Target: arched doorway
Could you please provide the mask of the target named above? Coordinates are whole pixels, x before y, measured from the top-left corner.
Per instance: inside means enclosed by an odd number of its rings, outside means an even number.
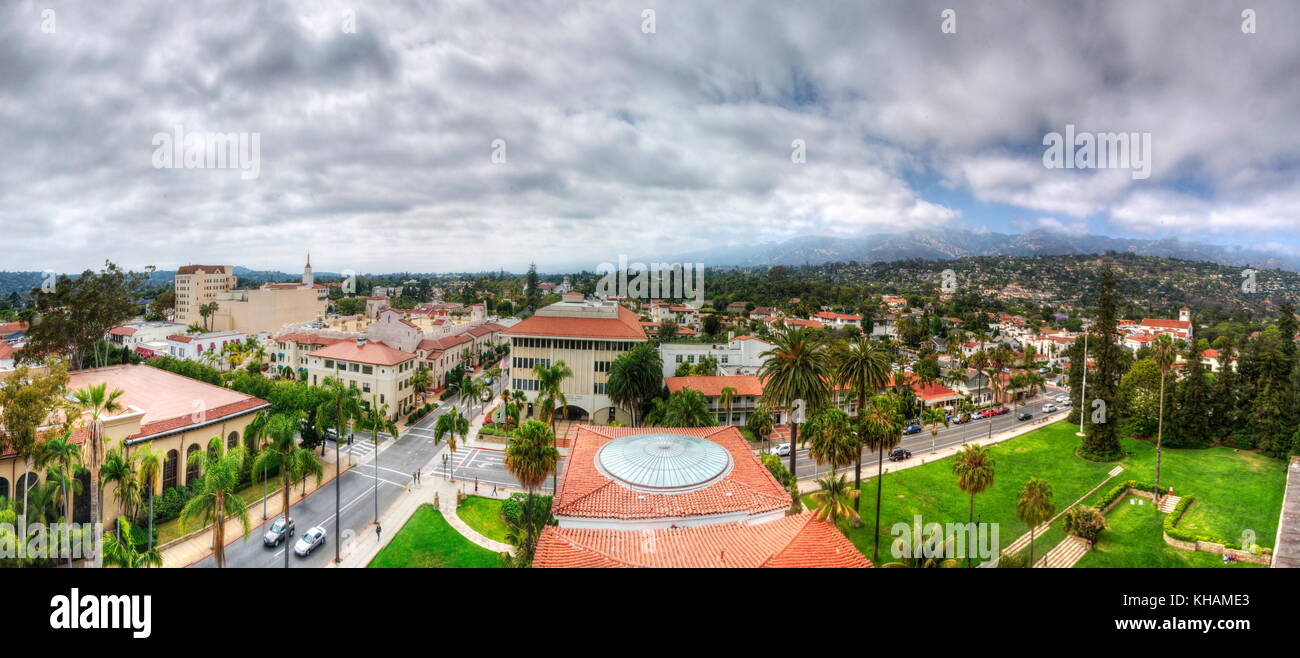
[[[22,500],[26,492],[30,489],[36,487],[39,483],[39,477],[36,473],[28,472],[19,477],[15,491],[15,500]]]
[[[239,435],[238,431],[233,431],[228,434],[227,440],[227,449],[232,449],[236,447],[238,443],[239,439]]]
[[[558,409],[556,415],[557,419],[563,421],[585,422],[590,420],[588,412],[584,409],[575,405],[567,405]]]
[[[73,520],[77,523],[90,523],[91,516],[90,503],[90,485],[91,480],[89,470],[82,468],[75,478],[80,482],[81,493],[73,495]],[[101,497],[100,503],[102,511],[105,502]]]
[[[8,478],[0,477],[0,498],[9,498],[9,491],[10,487]]]

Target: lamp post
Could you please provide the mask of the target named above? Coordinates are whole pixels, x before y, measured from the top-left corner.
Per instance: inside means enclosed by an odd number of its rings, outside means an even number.
[[[1081,386],[1080,415],[1080,427],[1079,431],[1076,435],[1081,437],[1085,436],[1084,427],[1084,417],[1086,406],[1086,389],[1088,340],[1089,334],[1085,332],[1085,341],[1082,364],[1083,373]]]

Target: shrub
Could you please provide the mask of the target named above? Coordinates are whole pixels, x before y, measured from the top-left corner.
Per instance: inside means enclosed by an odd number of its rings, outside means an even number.
[[[997,564],[997,568],[1028,568],[1028,557],[1027,553],[1022,552],[1014,554],[1000,556]]]
[[[1067,534],[1079,537],[1090,542],[1095,542],[1101,531],[1107,527],[1105,517],[1097,508],[1082,505],[1071,508],[1066,514],[1064,520],[1064,528]]]

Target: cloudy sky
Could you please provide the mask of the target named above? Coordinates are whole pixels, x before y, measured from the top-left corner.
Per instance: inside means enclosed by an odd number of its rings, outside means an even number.
[[[308,248],[317,270],[422,271],[589,267],[626,255],[659,257],[811,234],[845,236],[931,227],[958,227],[1013,232],[1033,229],[1139,237],[1172,236],[1300,251],[1300,2],[1160,2],[744,2],[441,0],[414,2],[140,2],[7,0],[0,10],[0,270],[80,270],[108,259],[130,267],[215,263],[297,271]],[[1044,167],[1044,137],[1070,124],[1079,132],[1149,133],[1152,147],[1150,178],[1134,178],[1132,168],[1064,169]],[[159,135],[179,129],[190,135],[234,134],[259,141],[255,171],[161,162]],[[1253,9],[1254,33],[1243,33],[1243,4]],[[944,32],[946,8],[954,9],[956,33]]]

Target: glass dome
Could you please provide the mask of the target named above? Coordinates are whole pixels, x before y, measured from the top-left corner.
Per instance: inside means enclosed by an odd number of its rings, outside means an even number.
[[[610,441],[599,450],[596,460],[598,468],[605,474],[630,488],[658,492],[669,492],[697,489],[713,483],[728,473],[733,465],[730,453],[718,444],[699,437],[667,433],[648,433],[623,437]]]

